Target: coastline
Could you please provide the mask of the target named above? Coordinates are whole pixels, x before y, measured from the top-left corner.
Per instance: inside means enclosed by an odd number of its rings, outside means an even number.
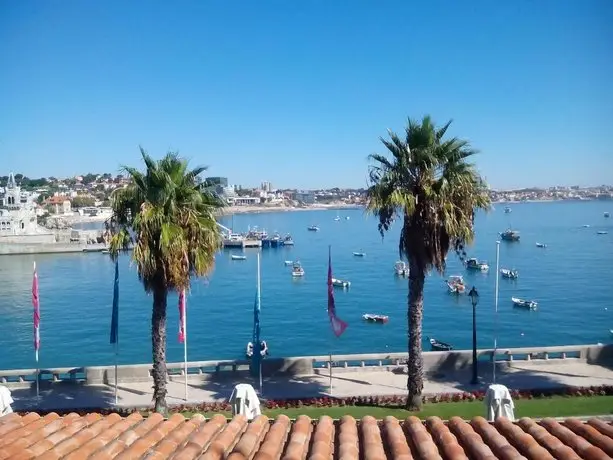
[[[309,211],[326,210],[360,209],[365,207],[362,205],[339,203],[333,203],[329,204],[315,204],[301,207],[299,206],[289,206],[285,205],[277,206],[268,205],[250,206],[229,206],[223,209],[221,213],[222,216],[236,214],[261,213],[297,212]]]

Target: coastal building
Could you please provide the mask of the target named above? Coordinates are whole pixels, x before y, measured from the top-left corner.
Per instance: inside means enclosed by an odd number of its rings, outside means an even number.
[[[72,213],[71,201],[67,197],[63,196],[51,196],[47,201],[47,205],[50,206],[54,214],[65,215],[73,214]]]
[[[309,191],[298,191],[293,194],[293,199],[296,201],[306,204],[314,204],[316,200],[315,199],[315,195],[313,192]]]
[[[0,194],[0,244],[5,243],[34,242],[39,243],[54,242],[54,235],[39,227],[37,222],[36,205],[33,194],[22,190],[16,182],[12,172],[9,176],[6,187]]]
[[[258,197],[242,196],[244,197],[237,196],[236,197],[232,197],[228,198],[228,201],[230,205],[242,206],[245,205],[256,205],[261,203],[261,199]]]
[[[261,190],[265,192],[272,192],[273,188],[271,182],[267,181],[263,181],[261,184]]]

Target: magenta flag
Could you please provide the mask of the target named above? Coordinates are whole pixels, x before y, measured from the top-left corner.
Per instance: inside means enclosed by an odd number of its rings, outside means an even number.
[[[182,290],[179,294],[179,300],[178,304],[179,312],[179,328],[178,339],[179,343],[184,343],[186,336],[186,317],[185,315],[186,311],[186,307],[185,290]]]
[[[35,351],[38,351],[40,347],[40,335],[39,331],[40,325],[40,311],[39,294],[38,277],[36,267],[36,262],[34,262],[32,288],[32,296],[33,314],[34,336],[34,347]]]
[[[328,314],[331,326],[334,333],[338,338],[343,334],[347,327],[347,323],[340,319],[336,314],[333,285],[332,280],[331,253],[329,248],[329,259],[328,278],[327,282],[328,286]]]

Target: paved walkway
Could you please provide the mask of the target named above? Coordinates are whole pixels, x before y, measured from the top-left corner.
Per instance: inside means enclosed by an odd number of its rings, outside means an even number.
[[[383,395],[401,395],[406,393],[406,373],[397,373],[386,371],[366,371],[344,372],[333,373],[331,393],[329,375],[312,375],[289,378],[266,378],[263,383],[263,398],[273,399],[314,397],[330,395],[336,397]],[[542,389],[567,386],[613,385],[613,369],[578,362],[567,361],[542,363],[516,363],[513,367],[498,372],[497,383],[503,384],[512,389]],[[97,408],[114,406],[114,387],[109,385],[89,386],[66,383],[46,384],[41,387],[38,399],[33,388],[13,389],[14,410],[37,409],[41,410],[58,409]],[[475,386],[469,384],[471,377],[470,370],[426,376],[424,394],[449,393],[485,389],[492,381],[491,366],[482,365],[480,375],[483,383]],[[238,380],[225,379],[202,382],[188,382],[188,403],[223,401],[228,399],[236,383],[252,383],[256,389],[258,384],[244,379]],[[152,389],[150,383],[133,383],[118,385],[118,407],[146,407],[152,404]],[[168,404],[186,404],[184,382],[175,380],[168,383]]]

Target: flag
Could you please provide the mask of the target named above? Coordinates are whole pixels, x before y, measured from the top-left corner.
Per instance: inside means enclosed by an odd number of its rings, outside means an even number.
[[[252,364],[251,371],[252,369],[252,375],[257,376],[259,372],[260,368],[261,355],[260,316],[260,311],[261,311],[259,298],[259,294],[257,291],[256,294],[254,308],[254,321],[252,342],[253,346],[253,353],[251,362]]]
[[[338,338],[343,334],[347,327],[347,323],[340,319],[336,314],[333,285],[332,280],[331,253],[329,249],[329,257],[328,280],[327,282],[328,286],[328,314],[331,326],[334,333]]]
[[[40,311],[39,294],[38,277],[36,267],[36,263],[34,262],[32,290],[33,317],[34,335],[34,348],[37,352],[40,348]]]
[[[179,294],[178,308],[179,310],[179,326],[178,339],[179,343],[184,343],[186,336],[186,316],[185,318],[186,310],[186,305],[185,290],[182,290]]]
[[[118,260],[116,260],[115,263],[114,288],[113,293],[112,316],[111,324],[110,339],[110,344],[117,344],[119,339],[118,335],[118,316],[119,286],[119,281]]]

